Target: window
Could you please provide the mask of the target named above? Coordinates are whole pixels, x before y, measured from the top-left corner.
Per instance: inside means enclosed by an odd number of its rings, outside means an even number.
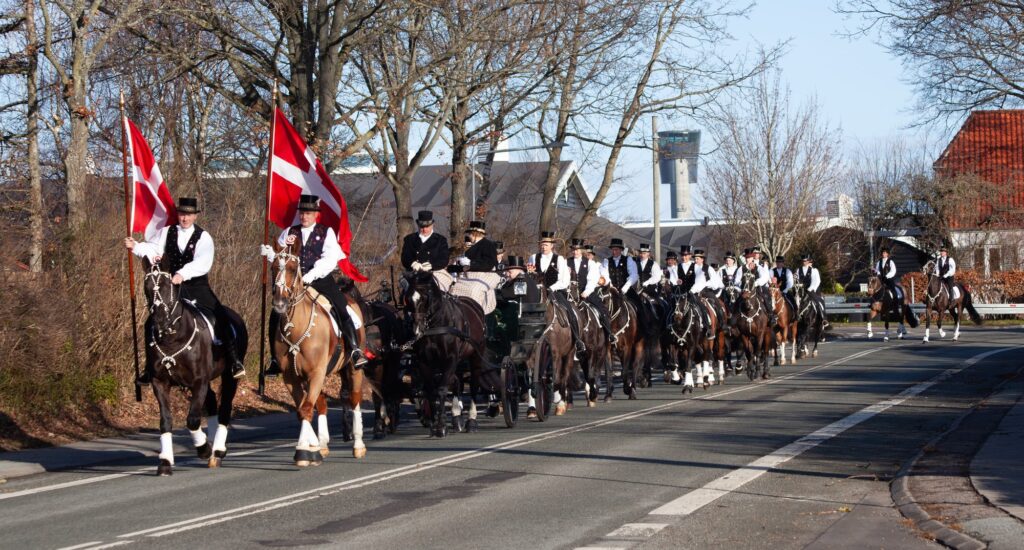
[[[1002,260],[1001,255],[1002,256],[1000,247],[992,247],[988,249],[988,265],[987,274],[998,271],[1000,271],[1004,268],[1001,261]]]
[[[976,247],[973,253],[973,268],[978,271],[984,273],[985,271],[985,252],[987,250],[983,247]]]

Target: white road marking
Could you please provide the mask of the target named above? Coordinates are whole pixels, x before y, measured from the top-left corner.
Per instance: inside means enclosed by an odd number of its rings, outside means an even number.
[[[696,402],[710,400],[766,386],[839,364],[896,346],[891,345],[866,350],[805,370],[776,378],[760,384],[750,384],[685,400],[674,401],[640,410],[586,423],[576,426],[571,426],[513,440],[508,442],[462,452],[333,484],[186,520],[123,534],[118,538],[125,538],[141,536],[160,537],[205,527],[261,513],[349,490],[360,488],[480,457],[503,450],[515,448],[595,428],[618,423]]]
[[[814,432],[774,452],[714,480],[705,485],[653,510],[649,515],[660,516],[685,516],[693,513],[710,503],[732,492],[781,464],[865,421],[921,393],[961,371],[992,355],[1020,348],[1024,346],[1014,346],[993,350],[976,355],[928,380],[915,385],[891,398],[878,402]]]
[[[84,543],[72,546],[64,547],[57,550],[80,550],[97,545],[103,544],[103,541],[95,541],[93,542]]]
[[[627,523],[605,536],[605,538],[649,538],[665,528],[670,524],[662,523]]]

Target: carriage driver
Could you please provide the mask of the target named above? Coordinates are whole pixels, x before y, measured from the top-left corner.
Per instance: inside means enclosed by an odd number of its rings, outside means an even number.
[[[234,334],[225,310],[209,285],[208,274],[213,264],[215,252],[213,239],[210,234],[195,224],[199,211],[197,199],[190,197],[180,197],[177,204],[178,223],[159,230],[153,238],[145,242],[136,242],[132,237],[125,237],[124,244],[134,255],[147,258],[154,264],[165,258],[168,262],[168,271],[172,273],[172,283],[180,286],[180,297],[194,304],[208,317],[214,317],[216,337],[220,340],[226,363],[230,366],[233,378],[241,378],[245,376],[244,366],[237,356],[234,343]],[[138,378],[136,382],[141,385],[147,385],[152,381],[148,363],[147,368]]]
[[[486,237],[486,226],[484,221],[472,220],[467,229],[467,248],[465,254],[459,258],[458,264],[463,272],[493,272],[498,266],[498,255],[496,243]]]
[[[725,320],[726,316],[715,293],[723,287],[722,281],[715,270],[711,269],[705,263],[705,252],[699,248],[694,253],[694,284],[690,289],[689,296],[693,301],[701,315],[705,339],[713,340],[716,336],[711,330],[710,316],[706,308],[697,304],[696,296],[700,296],[713,306],[719,318]]]
[[[876,264],[873,271],[878,275],[882,283],[893,293],[897,300],[902,300],[902,290],[898,284],[896,263],[890,257],[890,249],[883,247],[880,252],[882,257]]]
[[[939,276],[953,300],[959,299],[959,290],[955,284],[956,264],[955,260],[948,255],[948,250],[944,245],[940,249],[940,255],[934,266],[933,274]]]
[[[339,261],[346,257],[339,244],[334,229],[317,222],[319,207],[319,198],[315,195],[302,194],[297,205],[300,223],[282,231],[277,240],[278,247],[289,247],[298,241],[301,245],[298,253],[303,284],[310,286],[328,299],[331,305],[331,314],[337,322],[351,355],[354,368],[359,369],[367,362],[358,340],[358,332],[348,312],[348,302],[333,274]],[[278,335],[280,316],[272,311],[270,317],[268,337],[273,341]],[[261,245],[261,254],[272,262],[275,256],[273,248],[268,245]],[[280,374],[280,367],[273,358],[265,375],[276,376]]]
[[[584,257],[585,245],[583,239],[571,239],[572,258],[568,260],[572,282],[577,285],[580,297],[592,306],[598,313],[598,318],[609,342],[614,340],[610,324],[610,315],[603,302],[595,293],[601,274],[601,266],[597,262]]]
[[[401,262],[405,270],[422,271],[444,270],[448,264],[449,250],[447,239],[434,231],[433,223],[434,223],[432,211],[423,210],[418,212],[416,223],[419,229],[416,233],[411,233],[404,238],[401,256]]]
[[[580,337],[578,322],[574,311],[568,301],[567,293],[571,280],[571,273],[565,258],[553,252],[555,240],[555,235],[553,231],[542,231],[539,243],[541,253],[532,255],[527,263],[527,271],[540,276],[540,282],[548,291],[548,299],[553,303],[563,308],[570,325],[577,353],[585,351],[585,347]]]

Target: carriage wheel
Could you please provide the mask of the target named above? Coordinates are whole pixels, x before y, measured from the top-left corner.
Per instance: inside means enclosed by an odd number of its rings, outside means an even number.
[[[519,387],[516,369],[510,358],[506,357],[502,362],[501,373],[502,383],[501,394],[503,413],[506,425],[509,429],[515,427],[518,417],[519,407]]]
[[[553,387],[550,378],[552,363],[552,359],[550,350],[545,346],[538,358],[536,369],[533,378],[533,392],[535,400],[537,419],[541,422],[545,421],[550,412],[553,395]]]

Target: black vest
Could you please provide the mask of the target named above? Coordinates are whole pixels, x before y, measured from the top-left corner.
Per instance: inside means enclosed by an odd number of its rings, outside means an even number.
[[[580,263],[578,272],[572,268],[573,264],[576,260],[576,258],[568,258],[566,262],[569,262],[571,280],[577,283],[580,287],[585,287],[586,284],[589,266],[589,260],[582,257],[579,260]]]
[[[186,245],[184,251],[179,250],[178,245],[178,225],[173,225],[169,227],[165,243],[164,257],[168,259],[170,273],[176,273],[186,265],[194,260],[195,248],[204,230],[197,225],[194,225],[194,230],[192,235]],[[208,278],[206,274],[198,277],[194,277],[185,282],[190,285],[208,284]]]
[[[621,289],[629,279],[628,266],[629,258],[623,255],[619,257],[618,265],[616,265],[613,258],[608,258],[608,270],[612,285],[617,289]]]
[[[949,270],[949,263],[948,258],[940,258],[939,261],[940,273],[940,277],[945,277]]]
[[[644,282],[650,278],[653,269],[654,261],[649,259],[646,264],[642,269],[639,278],[639,282],[642,287]],[[639,260],[637,263],[639,268]]]
[[[312,270],[317,260],[321,258],[327,230],[327,226],[320,224],[315,224],[312,231],[309,236],[306,243],[302,243],[301,229],[301,225],[292,226],[289,230],[289,235],[295,235],[301,246],[299,256],[302,273],[307,273]]]
[[[880,262],[880,273],[883,278],[888,279],[889,265],[892,260],[884,258]]]
[[[773,268],[774,276],[778,279],[780,286],[784,286],[786,282],[786,268]]]
[[[557,262],[559,257],[556,253],[552,253],[550,262],[546,271],[540,272],[540,261],[541,255],[536,253],[534,256],[534,263],[538,272],[542,274],[542,284],[548,289],[558,281],[558,267]]]
[[[798,272],[798,277],[801,283],[806,287],[810,287],[812,280],[812,268],[807,268],[805,274],[803,266]]]
[[[695,263],[691,262],[688,267],[684,269],[682,264],[679,265],[679,273],[680,285],[683,291],[689,291],[695,283]]]

